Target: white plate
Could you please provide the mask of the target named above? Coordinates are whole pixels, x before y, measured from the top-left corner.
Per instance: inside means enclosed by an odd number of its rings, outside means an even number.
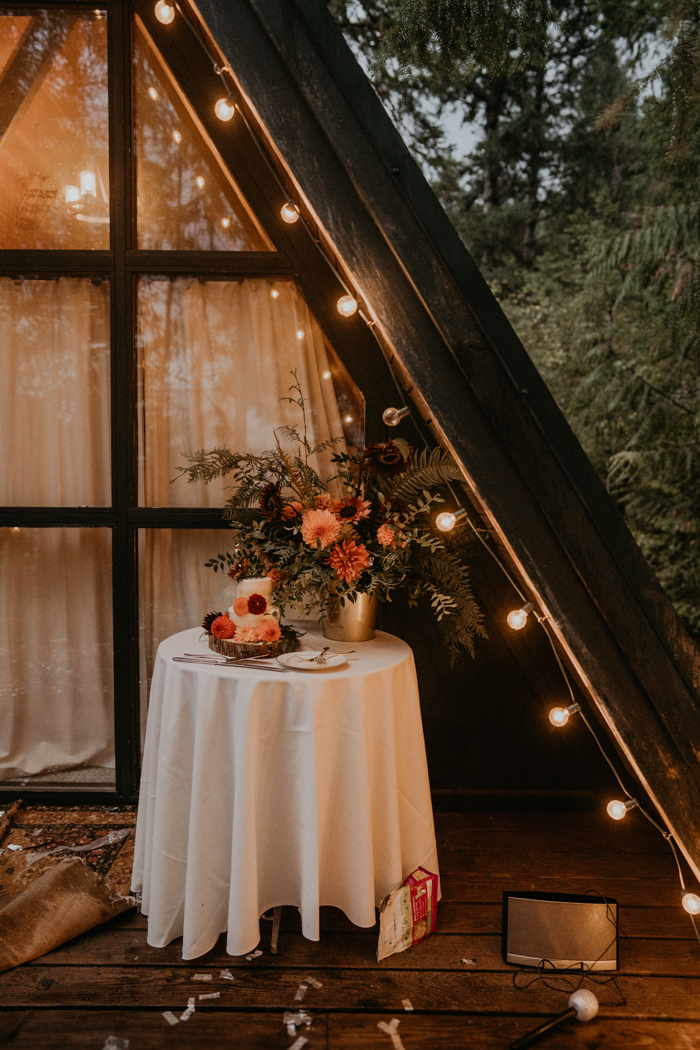
[[[313,662],[314,658],[320,654],[322,650],[304,651],[282,654],[277,657],[277,661],[284,666],[296,670],[301,670],[317,672],[337,669],[347,663],[347,657],[343,654],[326,653],[325,663],[319,664]]]

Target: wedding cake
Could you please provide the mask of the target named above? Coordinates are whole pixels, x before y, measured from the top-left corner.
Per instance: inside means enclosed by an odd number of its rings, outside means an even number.
[[[272,579],[265,577],[240,580],[237,585],[236,598],[232,606],[228,610],[228,616],[237,627],[260,625],[264,619],[279,619],[279,609],[272,606]]]

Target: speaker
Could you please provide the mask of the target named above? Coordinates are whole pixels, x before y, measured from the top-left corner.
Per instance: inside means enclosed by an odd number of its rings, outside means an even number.
[[[592,970],[616,970],[618,966],[618,902],[612,899],[561,893],[503,892],[502,943],[503,958],[506,963],[535,967],[545,964],[558,969],[577,967]]]

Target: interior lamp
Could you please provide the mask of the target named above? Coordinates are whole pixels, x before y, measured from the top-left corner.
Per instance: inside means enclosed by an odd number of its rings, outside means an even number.
[[[574,702],[565,708],[561,707],[557,707],[550,710],[549,717],[551,724],[557,727],[562,727],[566,725],[569,719],[570,715],[580,710],[580,705]]]
[[[96,197],[97,193],[96,181],[96,177],[94,172],[88,170],[80,171],[80,196],[88,196]]]
[[[617,800],[613,800],[607,804],[607,813],[612,819],[619,820],[623,819],[629,810],[634,808],[639,805],[637,799],[629,799],[624,802]]]
[[[514,630],[521,630],[526,624],[529,612],[533,607],[533,603],[527,601],[522,608],[509,612],[507,619],[508,625]]]
[[[691,915],[695,915],[700,914],[700,896],[691,892],[686,892],[682,898],[682,907]]]
[[[394,407],[390,407],[384,410],[382,417],[384,423],[388,426],[397,426],[400,421],[408,415],[410,414],[410,408],[405,406],[400,409]]]
[[[293,224],[297,222],[299,218],[299,210],[294,201],[289,200],[281,207],[280,214],[284,222],[289,224]]]
[[[72,185],[67,185],[64,191],[66,204],[71,204],[80,200],[80,190],[78,186]]]
[[[456,525],[459,522],[466,518],[468,512],[463,508],[459,508],[456,512],[444,511],[437,515],[435,522],[436,526],[440,531],[447,532],[451,531]]]
[[[220,98],[215,105],[215,114],[220,120],[225,122],[230,120],[233,116],[235,111],[235,105],[230,96],[225,98]]]
[[[338,301],[337,306],[338,312],[345,317],[350,317],[357,311],[358,305],[357,300],[350,294],[343,295]]]
[[[155,15],[159,22],[166,25],[173,22],[175,15],[175,8],[164,0],[158,0],[155,6]]]

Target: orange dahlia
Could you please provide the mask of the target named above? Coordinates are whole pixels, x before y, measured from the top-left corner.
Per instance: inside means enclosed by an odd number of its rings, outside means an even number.
[[[382,524],[377,531],[377,539],[382,546],[385,547],[391,546],[395,549],[396,543],[394,530],[386,524]]]
[[[348,582],[355,580],[359,577],[363,570],[369,567],[371,563],[371,557],[364,544],[357,544],[352,540],[346,540],[334,546],[328,558],[328,564],[335,569],[337,577]]]
[[[280,626],[276,620],[270,617],[263,620],[259,625],[257,629],[257,637],[262,642],[273,642],[278,640],[281,636],[281,630]]]
[[[241,596],[236,598],[233,604],[233,610],[236,616],[243,616],[248,614],[249,608],[248,598],[245,596]]]
[[[301,532],[304,542],[311,547],[316,547],[319,542],[322,549],[335,542],[340,532],[340,524],[334,515],[328,510],[308,510],[303,514]]]
[[[211,632],[214,637],[221,639],[228,639],[233,638],[236,633],[236,626],[230,619],[226,613],[216,618],[211,625]]]

